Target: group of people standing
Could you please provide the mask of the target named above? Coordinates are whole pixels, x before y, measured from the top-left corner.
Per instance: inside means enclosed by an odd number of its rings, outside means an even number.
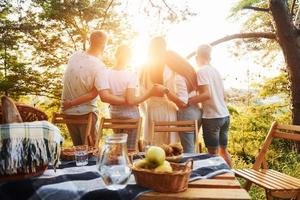
[[[155,134],[151,125],[153,121],[197,120],[202,124],[204,141],[209,153],[221,155],[231,167],[230,155],[227,150],[228,132],[230,120],[229,113],[224,100],[224,89],[221,77],[217,70],[210,65],[211,55],[211,46],[202,44],[197,50],[196,60],[199,67],[197,73],[187,61],[176,53],[167,49],[167,45],[163,37],[155,37],[150,42],[147,60],[138,73],[135,73],[128,67],[132,56],[130,45],[120,45],[115,54],[115,63],[113,67],[107,69],[102,61],[102,57],[107,40],[107,35],[101,31],[94,31],[90,36],[90,47],[85,51],[75,52],[70,59],[63,78],[62,107],[63,113],[73,115],[85,115],[92,112],[94,126],[92,136],[94,141],[98,142],[98,112],[97,101],[99,96],[102,102],[110,103],[110,118],[126,119],[143,117],[144,124],[143,139],[146,144],[153,145],[167,144],[171,142],[181,142],[185,152],[190,153],[194,152],[194,133],[183,133]],[[85,125],[67,124],[74,145],[85,144]],[[131,145],[130,140],[135,140],[135,134],[130,134],[128,140]]]

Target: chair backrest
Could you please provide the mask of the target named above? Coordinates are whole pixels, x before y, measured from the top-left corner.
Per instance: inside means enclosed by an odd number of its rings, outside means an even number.
[[[20,104],[16,104],[16,106],[20,114],[23,121],[23,122],[27,122],[48,120],[48,116],[42,111],[34,107],[28,105]],[[0,125],[2,122],[2,109],[0,105]]]
[[[262,145],[259,153],[256,158],[255,162],[253,166],[253,169],[258,170],[265,160],[265,156],[270,145],[274,137],[275,138],[287,139],[289,140],[296,141],[300,142],[300,126],[298,125],[281,125],[276,123],[278,122],[273,122],[271,127]]]
[[[158,133],[159,134],[163,133],[178,132],[194,132],[194,134],[195,142],[194,140],[195,146],[195,152],[201,152],[201,144],[199,143],[198,136],[198,124],[197,120],[188,120],[184,121],[169,121],[153,122],[152,124],[154,132],[154,134]],[[153,141],[150,142],[153,143]]]
[[[93,141],[92,137],[91,136],[92,123],[93,113],[90,113],[86,115],[70,115],[58,113],[53,113],[52,119],[52,123],[57,124],[85,124],[87,125],[85,134],[86,138],[85,140],[89,146],[95,146],[99,143],[97,141]]]
[[[124,130],[126,133],[130,134],[134,134],[134,132],[129,131],[127,132],[127,130],[136,130],[136,134],[134,138],[134,141],[130,141],[128,139],[128,146],[131,146],[133,142],[134,149],[129,149],[128,148],[129,152],[135,153],[139,151],[139,142],[141,130],[142,118],[122,119],[115,119],[105,118],[101,118],[99,132],[100,130],[100,138],[102,138],[104,129],[112,129],[114,133],[117,133],[121,131],[119,130]],[[129,138],[130,138],[129,134],[128,137]]]

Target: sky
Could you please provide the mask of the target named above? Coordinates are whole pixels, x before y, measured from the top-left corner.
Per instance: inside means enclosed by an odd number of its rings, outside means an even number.
[[[208,43],[230,34],[239,33],[241,29],[241,22],[228,19],[230,11],[236,0],[178,0],[166,1],[182,7],[188,4],[197,15],[192,17],[185,21],[168,26],[165,31],[158,31],[160,24],[157,22],[153,24],[153,20],[156,16],[146,16],[141,10],[141,0],[129,0],[126,6],[130,12],[127,12],[131,15],[130,22],[134,30],[138,33],[139,37],[138,36],[134,43],[135,55],[133,63],[138,68],[146,54],[149,41],[155,31],[157,31],[156,35],[161,34],[165,36],[169,48],[177,52],[185,57],[194,50],[201,44]],[[264,68],[254,62],[256,52],[249,52],[249,54],[238,59],[232,55],[228,48],[228,43],[223,43],[213,48],[212,61],[212,65],[218,69],[223,78],[225,88],[240,88],[247,89],[251,84],[249,80],[253,80],[257,82],[261,81],[265,77],[271,77],[278,74],[279,69],[274,69]],[[190,58],[190,62],[195,66],[194,58]],[[151,0],[156,3],[161,0]]]

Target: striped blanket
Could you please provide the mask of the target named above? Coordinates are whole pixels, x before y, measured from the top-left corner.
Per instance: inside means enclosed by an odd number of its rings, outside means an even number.
[[[48,200],[52,199],[57,200],[68,199],[73,200],[80,199],[117,200],[126,200],[135,199],[140,195],[151,190],[136,185],[133,175],[130,178],[128,186],[124,189],[116,191],[112,191],[105,189],[104,184],[96,168],[96,164],[95,160],[90,160],[88,166],[80,167],[75,167],[74,162],[62,163],[55,173],[52,169],[47,170],[43,175],[37,178],[29,179],[17,182],[13,182],[0,184],[0,199],[29,199],[33,200],[40,199]],[[222,173],[232,173],[225,162],[221,157],[217,157],[206,154],[188,154],[184,156],[183,161],[187,160],[189,158],[193,158],[194,162],[193,172],[192,172],[190,181],[207,178],[211,178]]]
[[[50,163],[54,165],[58,164],[60,149],[60,145],[63,139],[58,128],[50,123],[46,121],[37,121],[33,122],[17,123],[6,124],[0,125],[0,175],[9,175],[18,173],[16,172],[21,172],[25,173],[34,172],[37,167],[47,165]]]

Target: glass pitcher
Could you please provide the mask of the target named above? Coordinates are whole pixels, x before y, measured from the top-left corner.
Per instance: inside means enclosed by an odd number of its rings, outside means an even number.
[[[116,190],[125,188],[131,174],[131,169],[129,166],[129,160],[127,152],[127,134],[112,134],[114,135],[107,136],[99,158],[97,167],[107,189],[112,190]]]

